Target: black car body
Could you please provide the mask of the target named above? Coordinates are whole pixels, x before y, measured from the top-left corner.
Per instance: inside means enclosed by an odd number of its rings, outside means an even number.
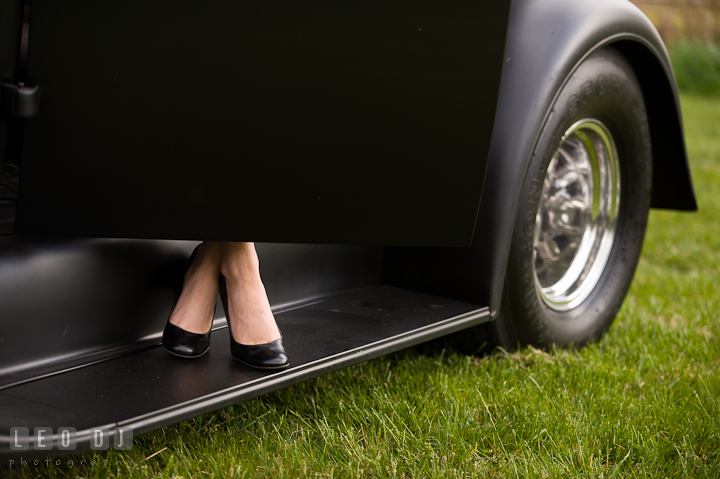
[[[2,0],[0,30],[5,175],[19,165],[19,190],[0,201],[0,456],[13,457],[11,427],[76,427],[80,450],[90,447],[90,428],[130,426],[139,434],[419,342],[496,320],[501,314],[506,272],[523,189],[532,159],[558,110],[557,99],[580,66],[594,53],[609,48],[631,66],[646,106],[652,155],[651,207],[694,210],[696,206],[686,157],[676,84],[664,45],[650,22],[628,1],[326,2],[316,0],[256,2]],[[273,375],[244,368],[230,358],[222,308],[217,309],[210,355],[195,361],[180,361],[158,347],[190,250],[200,240],[258,241],[265,284],[294,366]],[[23,455],[48,455],[31,447]]]

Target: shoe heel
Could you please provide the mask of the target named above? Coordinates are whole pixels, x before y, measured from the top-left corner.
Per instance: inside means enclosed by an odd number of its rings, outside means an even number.
[[[162,346],[173,355],[189,359],[201,357],[209,351],[212,325],[207,333],[193,333],[185,330],[171,323],[168,316],[162,339]],[[193,262],[200,245],[197,245],[188,260],[185,275]],[[182,286],[181,286],[170,314],[171,316],[182,292]]]

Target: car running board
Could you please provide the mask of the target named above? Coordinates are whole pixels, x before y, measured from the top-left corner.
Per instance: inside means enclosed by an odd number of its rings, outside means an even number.
[[[210,352],[199,359],[189,360],[172,356],[160,346],[9,387],[0,391],[0,458],[21,457],[26,459],[68,453],[56,450],[39,452],[34,448],[33,433],[34,427],[50,427],[55,434],[59,427],[75,427],[77,448],[73,453],[90,449],[91,428],[107,427],[111,444],[116,427],[131,427],[134,436],[172,424],[337,370],[479,324],[490,319],[488,308],[397,288],[384,286],[364,289],[277,313],[276,318],[284,337],[283,341],[291,361],[290,368],[277,372],[269,372],[250,368],[233,359],[230,353],[228,331],[225,325],[213,330]],[[10,430],[14,427],[27,427],[30,435],[28,450],[14,451],[10,449]]]

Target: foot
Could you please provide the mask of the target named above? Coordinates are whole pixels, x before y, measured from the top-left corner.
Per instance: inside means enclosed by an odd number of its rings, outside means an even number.
[[[193,260],[186,273],[181,294],[170,317],[169,322],[189,332],[200,334],[206,333],[210,330],[219,288],[218,279],[221,257],[221,244],[216,242],[205,242],[198,249]]]
[[[271,310],[265,289],[260,276],[259,267],[259,261],[253,243],[222,242],[222,253],[221,272],[226,280],[229,306],[228,319],[231,324],[232,334],[235,341],[244,345],[256,345],[268,343],[279,339],[281,335]]]

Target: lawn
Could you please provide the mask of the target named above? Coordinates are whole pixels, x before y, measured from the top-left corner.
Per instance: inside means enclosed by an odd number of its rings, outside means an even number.
[[[531,348],[510,354],[500,351],[483,359],[461,355],[441,341],[397,353],[136,438],[134,450],[125,452],[110,451],[60,458],[61,465],[25,466],[22,476],[18,469],[2,471],[16,477],[106,476],[149,477],[465,477],[720,477],[720,300],[715,292],[720,281],[720,99],[682,96],[686,135],[700,211],[694,214],[652,210],[641,262],[629,295],[612,329],[601,341],[579,350],[539,351]]]

